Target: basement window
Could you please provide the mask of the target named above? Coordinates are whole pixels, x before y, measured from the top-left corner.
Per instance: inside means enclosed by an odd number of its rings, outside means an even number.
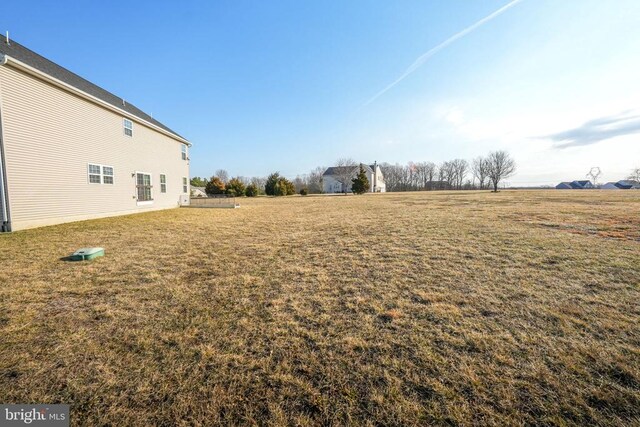
[[[125,118],[124,120],[123,118],[124,134],[127,136],[132,137],[133,135],[133,122]]]
[[[136,185],[137,201],[140,202],[152,201],[152,195],[151,188],[152,190],[151,179],[151,175],[144,173],[136,173]]]
[[[188,191],[188,181],[186,177],[183,177],[183,193],[185,193],[185,195]]]
[[[166,175],[162,174],[160,174],[160,189],[161,193],[165,193],[167,192],[166,181]]]

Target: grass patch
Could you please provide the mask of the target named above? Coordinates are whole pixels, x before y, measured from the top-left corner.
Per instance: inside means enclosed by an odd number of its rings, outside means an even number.
[[[481,192],[390,194],[355,197],[305,197],[243,199],[241,210],[180,209],[76,223],[0,235],[0,402],[71,403],[73,425],[193,425],[201,424],[280,425],[370,425],[479,424],[616,425],[640,423],[640,191],[601,192],[507,191],[496,194]],[[69,263],[60,260],[79,247],[104,246],[107,256],[89,262]]]

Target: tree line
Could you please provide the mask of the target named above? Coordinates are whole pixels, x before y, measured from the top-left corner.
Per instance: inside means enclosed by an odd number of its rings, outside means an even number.
[[[515,173],[516,163],[506,151],[492,151],[488,155],[477,157],[470,161],[463,159],[454,159],[437,164],[433,162],[410,162],[406,165],[382,163],[381,168],[383,173],[387,191],[414,191],[490,189],[497,191],[500,183]]]
[[[255,197],[259,195],[264,195],[281,196],[292,195],[296,193],[296,187],[291,181],[275,172],[265,178],[259,177],[252,177],[250,178],[239,176],[229,178],[228,171],[219,168],[211,178],[207,179],[196,177],[192,178],[190,182],[192,187],[199,187],[204,188],[205,193],[209,196]]]
[[[480,156],[468,161],[464,159],[454,159],[437,164],[433,162],[410,162],[405,165],[384,163],[380,164],[387,190],[391,192],[407,191],[456,190],[489,189],[497,191],[501,182],[515,173],[516,163],[507,151],[493,151],[484,156]],[[291,181],[275,172],[266,177],[247,177],[239,176],[231,177],[225,169],[218,169],[210,179],[195,177],[191,179],[191,186],[204,187],[207,194],[211,196],[222,195],[254,197],[260,195],[282,196],[296,194],[319,194],[323,192],[323,175],[327,168],[320,166],[303,175],[299,175]],[[355,171],[357,163],[350,159],[339,159],[334,166],[353,166]],[[353,173],[346,172],[350,175],[342,178],[345,182],[355,177]]]
[[[207,196],[220,196],[220,195],[253,197],[261,195],[283,196],[297,194],[305,195],[310,194],[319,194],[323,192],[322,176],[326,168],[322,167],[316,167],[310,173],[298,176],[292,181],[283,176],[278,172],[274,172],[266,177],[248,177],[240,176],[230,177],[229,173],[223,169],[216,170],[213,176],[208,179],[196,176],[190,182],[192,187],[197,187],[204,188]]]

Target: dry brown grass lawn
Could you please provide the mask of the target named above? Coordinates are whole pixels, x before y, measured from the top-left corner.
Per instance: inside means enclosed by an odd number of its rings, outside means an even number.
[[[509,193],[428,193],[242,200],[241,210],[180,209],[50,227],[0,236],[0,402],[71,403],[73,425],[415,425],[436,424],[459,425],[640,425],[640,192],[558,191]],[[74,263],[59,260],[82,246],[105,246],[108,255],[92,262]]]

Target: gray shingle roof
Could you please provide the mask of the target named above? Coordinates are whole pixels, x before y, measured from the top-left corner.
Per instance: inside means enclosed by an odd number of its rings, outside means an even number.
[[[330,167],[323,173],[323,176],[342,175],[356,171],[360,165],[355,165],[353,166]],[[366,171],[372,172],[374,170],[369,166],[364,164],[360,164],[365,168]]]
[[[73,87],[97,98],[113,106],[123,110],[141,119],[151,123],[180,138],[186,139],[163,124],[128,102],[123,105],[123,98],[117,96],[49,60],[25,47],[11,39],[7,45],[5,36],[0,35],[0,54],[5,54]]]
[[[613,184],[619,188],[624,189],[629,189],[640,188],[640,184],[636,181],[632,180],[621,180]]]

